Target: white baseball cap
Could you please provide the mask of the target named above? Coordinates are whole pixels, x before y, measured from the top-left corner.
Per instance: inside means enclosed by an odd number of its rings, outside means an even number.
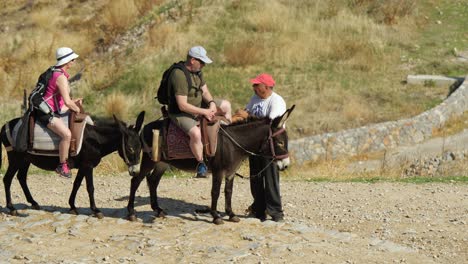
[[[191,48],[188,53],[189,56],[194,58],[199,59],[204,62],[204,63],[209,64],[213,62],[206,54],[207,54],[206,50],[201,46],[195,46]]]
[[[79,57],[71,48],[65,47],[60,47],[62,48],[58,48],[56,52],[56,56],[57,62],[55,66],[60,66],[65,64]]]

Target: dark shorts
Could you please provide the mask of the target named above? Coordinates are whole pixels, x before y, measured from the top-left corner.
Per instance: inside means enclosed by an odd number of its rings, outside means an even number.
[[[53,112],[52,115],[43,113],[43,112],[37,110],[35,111],[34,112],[34,117],[36,122],[38,122],[43,125],[46,126],[49,124],[52,119],[52,117],[55,117],[60,118],[68,114],[69,113],[61,114]]]

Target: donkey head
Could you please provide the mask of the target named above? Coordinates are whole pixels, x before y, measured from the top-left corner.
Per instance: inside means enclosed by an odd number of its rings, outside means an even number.
[[[272,120],[270,127],[270,134],[268,138],[268,143],[265,147],[270,149],[263,152],[269,152],[276,161],[277,165],[280,170],[284,170],[289,167],[290,161],[288,151],[288,137],[286,129],[286,122],[289,116],[296,106],[294,104],[291,108],[286,110],[284,114]]]
[[[142,148],[139,133],[142,127],[145,112],[143,110],[138,116],[135,125],[131,125],[127,126],[124,122],[120,121],[117,117],[114,116],[114,119],[117,124],[122,135],[121,142],[116,142],[119,146],[118,151],[119,155],[125,162],[128,167],[129,174],[132,176],[138,175],[139,171],[140,156]]]

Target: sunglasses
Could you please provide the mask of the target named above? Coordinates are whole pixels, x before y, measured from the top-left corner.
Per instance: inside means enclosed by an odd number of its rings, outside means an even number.
[[[197,58],[194,59],[197,60],[200,64],[205,65],[205,64],[206,63],[201,60]]]

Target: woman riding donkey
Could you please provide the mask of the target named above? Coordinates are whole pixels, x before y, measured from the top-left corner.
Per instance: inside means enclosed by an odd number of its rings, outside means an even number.
[[[60,136],[61,140],[59,144],[59,160],[60,162],[56,170],[59,175],[70,179],[72,175],[67,161],[69,153],[71,138],[71,132],[69,128],[60,117],[68,114],[69,110],[79,113],[82,99],[78,99],[72,100],[70,94],[70,87],[68,81],[69,75],[68,70],[74,65],[75,59],[79,57],[71,48],[65,47],[57,48],[56,55],[56,62],[53,73],[48,83],[43,97],[45,102],[49,105],[52,114],[47,114],[37,109],[34,110],[35,120],[45,126],[59,136]]]

